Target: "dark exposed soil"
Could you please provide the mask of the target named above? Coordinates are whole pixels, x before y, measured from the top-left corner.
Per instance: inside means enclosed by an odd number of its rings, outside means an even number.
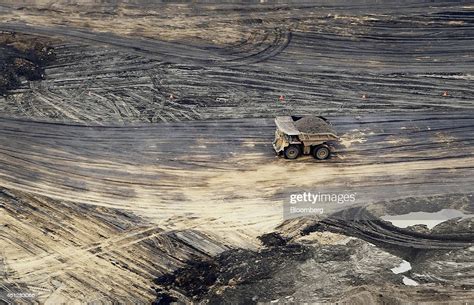
[[[398,265],[400,258],[359,239],[350,238],[338,243],[322,244],[316,239],[303,241],[297,238],[287,243],[281,243],[285,238],[274,232],[260,238],[273,244],[276,240],[278,245],[266,247],[258,251],[235,249],[224,252],[214,258],[203,261],[191,261],[184,267],[159,277],[154,281],[157,286],[157,299],[154,304],[169,304],[169,301],[179,299],[202,304],[251,304],[275,302],[279,304],[304,302],[308,301],[326,303],[336,302],[346,304],[405,304],[410,301],[442,300],[460,304],[469,298],[469,291],[472,287],[470,271],[467,262],[471,261],[468,249],[438,250],[425,250],[410,260],[415,269],[402,274],[414,278],[420,283],[432,283],[428,286],[411,289],[401,284],[402,275],[393,273],[390,269]],[[440,270],[437,265],[449,265],[451,260],[456,262],[457,278],[448,268]],[[390,244],[378,244],[383,248],[392,249]]]
[[[20,86],[22,79],[30,81],[35,81],[44,79],[44,69],[45,65],[50,64],[55,61],[55,54],[54,49],[50,46],[51,42],[48,39],[35,37],[28,35],[20,34],[12,32],[0,32],[0,94],[6,94],[8,90],[14,89]]]
[[[186,267],[176,270],[171,274],[167,274],[157,278],[154,283],[168,289],[177,290],[193,300],[208,299],[211,304],[221,304],[225,302],[237,301],[242,304],[256,304],[255,296],[245,292],[245,287],[252,285],[260,286],[260,297],[269,300],[274,296],[274,291],[265,286],[264,280],[269,279],[276,273],[285,270],[289,271],[298,264],[312,257],[313,253],[309,247],[297,244],[271,247],[256,251],[241,249],[230,250],[222,253],[212,260],[206,261],[189,262]],[[291,283],[287,285],[288,294],[292,291]],[[231,289],[233,297],[228,296],[226,289]],[[158,294],[164,294],[161,290]]]
[[[283,246],[287,244],[288,243],[288,239],[275,232],[271,232],[260,236],[259,239],[261,241],[264,246],[270,246],[268,247],[275,246]]]

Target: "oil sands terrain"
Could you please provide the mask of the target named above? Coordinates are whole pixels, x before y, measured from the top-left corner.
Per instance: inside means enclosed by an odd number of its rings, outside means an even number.
[[[284,303],[400,304],[413,303],[468,304],[474,299],[473,222],[474,110],[474,6],[467,1],[406,1],[397,4],[386,1],[328,1],[207,4],[203,2],[175,4],[109,1],[100,5],[87,1],[54,3],[39,1],[2,1],[0,7],[0,61],[2,72],[0,106],[0,303],[41,304],[108,303],[166,304],[171,302],[223,304]],[[272,150],[275,114],[325,114],[342,137],[331,159],[322,163],[306,157],[291,161],[276,157]],[[291,195],[305,192],[356,193],[355,203],[326,205],[322,215],[283,217]],[[405,227],[388,220],[391,216],[454,211],[463,217],[446,217],[431,227],[415,220]]]

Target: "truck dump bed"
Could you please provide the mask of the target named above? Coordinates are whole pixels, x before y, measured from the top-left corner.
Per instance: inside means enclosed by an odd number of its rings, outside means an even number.
[[[329,139],[337,139],[338,137],[335,131],[327,120],[322,117],[316,116],[306,116],[302,117],[296,116],[279,116],[281,117],[276,117],[275,122],[279,130],[284,133],[291,136],[299,136],[300,138],[304,138],[323,137]]]

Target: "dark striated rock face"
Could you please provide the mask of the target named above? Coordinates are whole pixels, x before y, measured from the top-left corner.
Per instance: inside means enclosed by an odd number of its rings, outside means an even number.
[[[415,225],[414,225],[406,227],[406,231],[407,230],[415,232],[428,234],[429,232],[430,234],[430,229],[426,226],[428,225],[421,224],[417,224]]]
[[[283,246],[287,244],[288,240],[288,239],[279,234],[275,232],[270,232],[272,233],[268,233],[261,236],[259,236],[259,238],[263,245],[268,247],[275,246]]]
[[[474,230],[474,218],[470,218],[462,219],[458,217],[459,218],[454,218],[441,223],[432,228],[431,232],[438,234],[450,233],[454,232],[461,233],[468,233],[473,234]]]

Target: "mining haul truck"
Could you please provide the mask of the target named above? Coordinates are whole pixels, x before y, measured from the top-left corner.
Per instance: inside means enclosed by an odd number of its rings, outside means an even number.
[[[296,159],[298,156],[312,154],[317,160],[324,160],[329,158],[333,149],[333,143],[339,139],[331,124],[326,118],[319,116],[282,116],[276,117],[275,121],[277,128],[275,132],[275,139],[273,142],[273,146],[277,154],[282,155],[288,159]]]

